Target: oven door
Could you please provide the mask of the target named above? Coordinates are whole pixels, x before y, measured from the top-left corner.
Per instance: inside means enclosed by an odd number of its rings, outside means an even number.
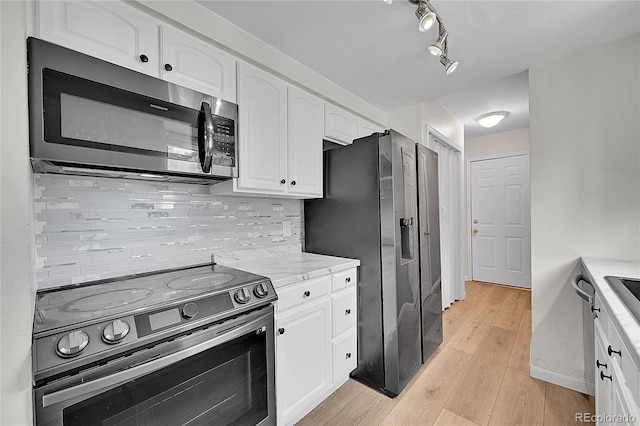
[[[271,305],[266,311],[262,310],[156,346],[63,380],[54,382],[35,390],[36,425],[155,425],[182,425],[275,424],[273,309]],[[162,351],[167,354],[157,357]]]

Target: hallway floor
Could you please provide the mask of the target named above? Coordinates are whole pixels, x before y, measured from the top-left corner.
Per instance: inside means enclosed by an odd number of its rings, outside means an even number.
[[[531,338],[531,293],[526,290],[471,281],[466,283],[467,299],[455,303],[443,313],[444,342],[399,396],[391,399],[351,379],[320,405],[299,422],[299,426],[322,425],[447,425],[481,425],[541,425],[576,425],[576,413],[595,413],[594,398],[555,385],[531,378],[529,374],[529,350]]]

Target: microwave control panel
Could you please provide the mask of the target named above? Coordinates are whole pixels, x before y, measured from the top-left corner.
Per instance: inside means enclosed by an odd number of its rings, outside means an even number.
[[[229,118],[213,115],[214,131],[214,154],[212,162],[213,164],[232,167],[236,165],[236,160],[235,155],[236,151],[235,146],[235,121]]]

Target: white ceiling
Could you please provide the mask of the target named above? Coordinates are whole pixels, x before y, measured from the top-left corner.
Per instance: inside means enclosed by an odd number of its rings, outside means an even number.
[[[304,0],[275,1],[271,0],[196,0],[201,4],[385,112],[431,100],[438,99],[465,125],[465,136],[469,138],[528,126],[528,68],[629,35],[640,32],[640,2],[636,0],[609,1],[492,1],[432,0],[432,4],[438,12],[448,31],[449,57],[460,62],[458,69],[448,77],[437,58],[429,54],[426,48],[437,39],[437,28],[424,33],[418,32],[415,7],[406,0],[396,0],[389,6],[381,0],[326,1]],[[476,116],[495,110],[510,111],[510,116],[492,130],[480,128],[475,121]]]

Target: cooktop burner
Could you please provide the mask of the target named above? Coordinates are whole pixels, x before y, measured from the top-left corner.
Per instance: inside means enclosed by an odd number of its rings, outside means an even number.
[[[126,314],[132,314],[164,306],[178,301],[200,297],[204,295],[241,288],[265,279],[264,277],[220,265],[209,264],[135,275],[40,291],[36,295],[36,308],[33,334],[41,332],[99,320],[103,318]]]
[[[237,278],[237,276],[229,273],[206,273],[202,274],[197,274],[178,278],[168,283],[167,287],[178,290],[199,290],[214,289],[228,283]]]
[[[94,312],[97,308],[103,311],[116,310],[126,305],[134,304],[152,295],[153,291],[149,289],[125,289],[121,290],[115,290],[80,298],[69,303],[63,306],[61,310],[65,312],[73,313],[82,312]]]

